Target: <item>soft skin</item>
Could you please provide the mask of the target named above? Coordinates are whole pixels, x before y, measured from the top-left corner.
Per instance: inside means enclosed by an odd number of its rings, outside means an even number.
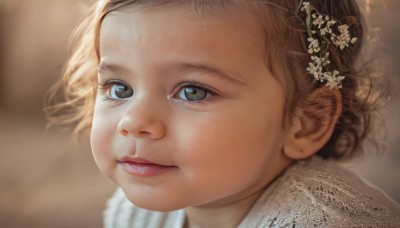
[[[230,210],[236,219],[231,219],[232,227],[242,219],[265,187],[291,163],[291,159],[282,152],[288,138],[286,131],[282,130],[284,100],[282,88],[266,67],[264,36],[262,28],[250,11],[217,12],[199,17],[195,15],[190,7],[165,7],[136,10],[129,7],[108,14],[102,23],[100,34],[100,63],[98,80],[100,85],[110,84],[110,80],[116,80],[128,90],[132,89],[133,94],[123,98],[114,98],[115,86],[100,87],[97,94],[91,133],[91,145],[96,162],[100,169],[121,187],[130,201],[141,207],[153,210],[167,211],[185,208],[190,223],[200,225],[207,216],[207,211],[212,211],[216,220],[219,208],[224,210],[220,218]],[[122,167],[119,161],[124,156],[140,157],[158,164],[173,166],[170,170],[159,175],[143,177],[128,174]],[[182,82],[191,82],[210,91],[204,99],[188,103],[182,95]]]

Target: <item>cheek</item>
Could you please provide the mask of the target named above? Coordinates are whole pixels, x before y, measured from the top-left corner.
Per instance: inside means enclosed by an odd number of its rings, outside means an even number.
[[[108,174],[109,170],[111,169],[110,165],[110,161],[114,161],[114,158],[111,152],[112,141],[115,136],[115,133],[117,128],[118,120],[115,118],[110,118],[110,115],[104,115],[104,112],[95,111],[94,114],[91,131],[90,140],[92,152],[96,163],[102,172]]]
[[[282,143],[279,137],[280,125],[279,118],[263,118],[260,116],[251,116],[255,118],[242,119],[243,115],[249,117],[249,113],[243,113],[237,112],[234,115],[226,113],[216,116],[204,116],[204,118],[190,119],[186,124],[182,122],[179,138],[179,144],[181,153],[180,159],[186,174],[192,179],[192,182],[201,187],[201,185],[213,186],[221,191],[236,191],[254,182],[267,169],[266,164],[280,152],[280,148]],[[258,122],[254,120],[263,120]]]

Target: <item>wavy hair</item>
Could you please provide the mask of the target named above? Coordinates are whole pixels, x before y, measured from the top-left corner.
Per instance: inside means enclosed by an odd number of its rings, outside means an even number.
[[[90,15],[83,21],[72,36],[72,54],[64,69],[61,80],[51,88],[47,96],[47,104],[46,113],[50,124],[74,126],[74,134],[76,135],[90,129],[92,120],[97,87],[97,70],[99,63],[98,45],[99,41],[99,32],[102,21],[107,14],[127,6],[134,7],[153,7],[168,4],[188,4],[192,6],[194,13],[201,14],[216,8],[231,9],[233,5],[243,5],[257,13],[265,30],[267,66],[282,85],[285,93],[284,121],[283,128],[289,128],[295,109],[298,105],[319,105],[318,101],[313,101],[308,99],[311,93],[324,85],[313,82],[312,77],[306,71],[310,57],[307,51],[305,16],[301,10],[302,0],[256,0],[252,1],[238,0],[192,0],[188,1],[178,0],[103,0],[98,2],[92,7]],[[373,118],[373,113],[377,108],[384,88],[376,86],[373,68],[366,65],[357,68],[357,61],[360,54],[365,35],[363,18],[355,0],[338,1],[334,0],[309,0],[310,4],[320,12],[348,25],[351,36],[359,38],[357,43],[344,50],[337,49],[330,45],[329,51],[333,68],[347,76],[340,91],[343,101],[343,110],[335,127],[334,132],[329,141],[318,153],[321,157],[338,159],[352,155],[360,148],[361,143],[370,134]]]

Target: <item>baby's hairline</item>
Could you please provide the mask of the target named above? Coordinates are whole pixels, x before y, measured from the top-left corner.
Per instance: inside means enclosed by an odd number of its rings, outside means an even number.
[[[272,66],[273,62],[271,57],[269,54],[267,44],[268,40],[274,40],[268,38],[268,32],[265,30],[269,23],[265,23],[267,16],[266,5],[262,3],[268,3],[273,7],[279,7],[268,1],[255,1],[251,2],[243,0],[228,1],[220,0],[221,5],[217,4],[204,5],[200,4],[203,8],[199,8],[193,7],[192,11],[201,21],[202,17],[213,16],[223,16],[217,12],[212,12],[212,10],[217,10],[221,9],[228,13],[235,13],[235,10],[239,10],[243,13],[250,13],[249,15],[254,17],[255,24],[261,29],[264,40],[264,45],[262,51],[265,65],[275,78],[278,79],[278,76],[272,72]],[[120,10],[128,12],[133,9],[144,10],[148,10],[157,9],[157,7],[173,7],[178,8],[187,7],[191,5],[194,6],[194,3],[202,3],[202,0],[180,1],[182,0],[164,0],[156,1],[155,2],[161,2],[161,4],[151,4],[153,1],[149,1],[150,4],[142,3],[144,6],[140,5],[134,1],[128,1],[132,4],[127,4],[120,8],[108,12],[103,15],[99,24],[96,34],[97,41],[95,47],[97,53],[98,65],[100,65],[99,43],[100,35],[100,28],[105,17],[111,13],[115,13]],[[183,2],[185,4],[178,4]],[[241,6],[247,6],[245,7],[239,7]],[[255,7],[260,6],[262,7]]]
[[[302,1],[284,1],[265,0],[252,2],[272,7],[263,7],[251,12],[260,12],[260,23],[265,30],[266,46],[265,57],[269,57],[267,67],[282,86],[285,94],[285,120],[294,113],[294,107],[311,92],[316,89],[321,88],[321,84],[312,80],[305,70],[309,61],[305,40],[304,16],[300,11]],[[127,5],[136,4],[136,6],[141,7],[135,0],[103,0],[96,3],[97,7],[93,9],[92,13],[81,25],[74,37],[77,45],[73,54],[65,69],[63,83],[58,88],[66,90],[67,100],[63,105],[53,107],[48,113],[53,111],[55,116],[57,111],[63,108],[73,108],[74,116],[67,114],[65,119],[59,118],[60,125],[78,123],[75,132],[80,133],[91,126],[90,118],[92,118],[95,94],[95,82],[91,79],[95,79],[99,58],[96,59],[98,41],[95,37],[99,30],[102,20],[107,13]],[[346,53],[335,53],[334,61],[337,61],[337,66],[343,68],[343,72],[350,75],[344,83],[341,92],[344,98],[346,114],[339,119],[339,125],[335,127],[335,137],[321,156],[339,158],[350,153],[358,147],[360,140],[366,138],[371,115],[367,113],[377,102],[372,97],[379,89],[362,90],[356,87],[360,82],[360,76],[365,76],[367,81],[374,76],[369,72],[360,72],[355,69],[353,59],[357,57],[361,45],[357,45],[354,49]],[[337,3],[328,14],[339,20],[351,16],[354,20],[349,30],[360,37],[363,32],[362,16],[355,1],[351,0]],[[200,6],[195,12],[201,12],[201,16],[207,15],[203,10],[208,8],[219,9],[228,2],[229,5],[249,2],[242,0],[233,1],[219,0],[212,1],[194,0],[189,1],[171,0],[148,0],[143,2],[164,5],[169,2],[193,4]],[[323,9],[324,2],[309,0],[317,9]],[[342,135],[348,142],[345,146],[340,145]],[[358,90],[366,94],[366,97],[357,97]],[[366,109],[359,110],[360,104],[368,103]],[[268,37],[268,31],[275,36]],[[272,21],[263,18],[271,17]],[[77,93],[76,89],[85,92]]]
[[[105,17],[111,13],[117,13],[118,11],[131,12],[136,9],[139,10],[151,10],[164,9],[170,7],[172,9],[185,7],[189,9],[192,6],[191,12],[200,20],[209,16],[222,16],[221,11],[231,15],[238,12],[247,14],[254,16],[254,20],[262,31],[264,38],[264,63],[266,67],[282,88],[285,98],[284,102],[285,106],[285,110],[287,110],[289,106],[293,106],[293,102],[288,101],[290,99],[293,86],[289,85],[285,85],[287,74],[283,73],[279,70],[273,68],[280,68],[274,64],[273,57],[269,51],[267,46],[271,45],[274,39],[267,36],[271,33],[267,31],[271,26],[265,22],[273,21],[268,12],[269,8],[273,9],[274,8],[285,11],[287,13],[289,11],[278,5],[267,0],[263,1],[252,1],[240,0],[228,1],[222,0],[212,1],[216,4],[207,4],[207,1],[195,0],[187,1],[183,1],[184,5],[182,5],[180,0],[160,0],[137,3],[135,0],[131,0],[129,4],[125,4],[122,6],[111,10],[103,15],[99,24],[98,23],[97,42],[96,49],[98,61],[100,60],[100,56],[98,48],[100,28]],[[283,116],[284,116],[282,126],[284,130],[288,130],[291,126],[291,120],[293,116],[289,111],[284,111]]]

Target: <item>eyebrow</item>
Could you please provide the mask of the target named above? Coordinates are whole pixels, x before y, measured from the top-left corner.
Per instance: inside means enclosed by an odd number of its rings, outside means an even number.
[[[178,65],[181,70],[186,71],[198,71],[213,74],[231,82],[238,85],[247,85],[244,82],[236,78],[241,75],[239,75],[232,72],[229,72],[222,69],[216,67],[203,64],[199,64],[189,63],[183,62],[185,63],[179,63]]]
[[[110,63],[101,62],[98,68],[98,72],[100,73],[101,72],[119,72],[117,73],[127,72],[128,70],[121,66],[116,64]]]
[[[179,63],[169,63],[166,65],[172,65],[172,66],[180,71],[187,72],[191,72],[195,71],[213,74],[222,79],[227,80],[234,84],[241,86],[247,85],[246,84],[246,83],[236,78],[240,76],[241,75],[226,71],[217,67],[209,65],[197,63],[181,62],[177,62]],[[122,66],[116,64],[104,62],[102,62],[98,68],[98,72],[106,71],[107,72],[112,72],[125,73],[130,71],[128,70]]]

